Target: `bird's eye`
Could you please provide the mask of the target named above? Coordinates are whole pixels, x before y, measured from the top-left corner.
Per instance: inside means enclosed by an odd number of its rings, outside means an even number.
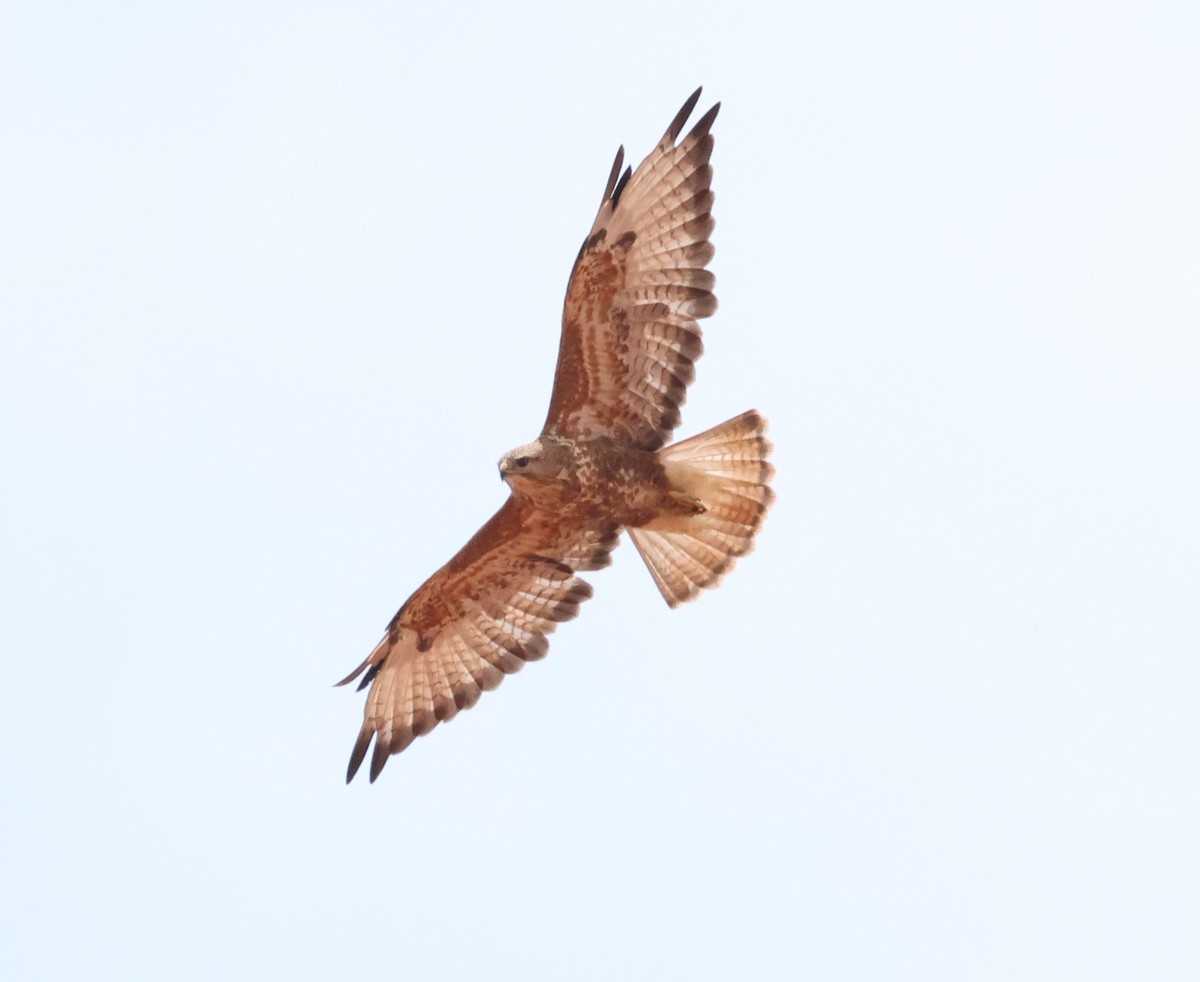
[[[523,456],[518,458],[514,462],[516,467],[523,468],[527,466],[529,462],[529,458]]]

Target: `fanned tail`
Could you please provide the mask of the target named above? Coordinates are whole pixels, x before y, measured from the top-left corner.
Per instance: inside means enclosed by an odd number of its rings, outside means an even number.
[[[749,552],[774,495],[768,484],[774,471],[767,459],[772,446],[765,436],[768,422],[753,409],[714,428],[657,452],[681,506],[678,512],[662,515],[643,527],[629,529],[633,541],[669,606],[693,599],[702,589],[716,586],[739,557]]]

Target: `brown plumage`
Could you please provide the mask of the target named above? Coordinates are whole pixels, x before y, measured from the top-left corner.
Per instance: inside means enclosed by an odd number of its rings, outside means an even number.
[[[549,413],[539,439],[502,457],[499,468],[512,493],[496,515],[400,608],[377,647],[339,686],[363,675],[359,688],[370,685],[363,721],[346,776],[351,781],[374,741],[369,778],[375,781],[389,757],[478,700],[481,693],[547,652],[547,637],[561,621],[573,618],[592,590],[576,573],[605,567],[622,529],[627,529],[666,601],[672,607],[717,584],[739,556],[748,553],[772,498],[765,420],[753,410],[678,444],[667,447],[703,346],[697,320],[715,312],[714,277],[705,269],[712,256],[711,128],[720,106],[715,104],[681,140],[680,135],[700,96],[699,88],[683,106],[654,150],[637,169],[623,168],[623,149],[618,151],[595,221],[576,259],[566,293],[559,355]]]

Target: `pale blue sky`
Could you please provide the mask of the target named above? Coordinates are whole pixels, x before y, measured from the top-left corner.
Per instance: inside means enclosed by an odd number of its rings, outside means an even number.
[[[0,953],[12,979],[449,979],[1193,980],[1200,966],[1200,21],[1194,4],[855,4],[783,9],[742,3],[598,7],[237,4],[7,5],[0,17],[0,584],[6,685],[0,698],[0,772],[8,792],[0,851]],[[669,612],[628,543],[593,581],[597,596],[554,637],[549,656],[390,764],[377,785],[342,783],[363,697],[330,686],[363,658],[399,605],[503,500],[494,461],[538,432],[549,395],[564,281],[620,142],[639,161],[696,84],[725,105],[715,128],[718,312],[679,433],[685,437],[753,406],[773,420],[779,499],[754,554],[699,604]]]

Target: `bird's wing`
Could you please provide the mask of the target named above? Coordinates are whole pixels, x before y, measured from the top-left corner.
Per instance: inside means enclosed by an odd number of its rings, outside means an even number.
[[[360,689],[370,684],[363,724],[348,765],[347,782],[353,778],[375,738],[369,778],[375,781],[390,755],[399,753],[415,739],[477,702],[482,691],[497,687],[505,675],[546,654],[549,635],[558,623],[575,617],[581,603],[593,594],[590,586],[574,574],[578,571],[598,569],[608,564],[620,530],[614,526],[585,528],[511,497],[454,558],[427,580],[399,610],[375,650],[339,685],[349,683],[365,671]]]
[[[679,142],[675,143],[700,96],[699,88],[686,102],[653,151],[635,171],[621,171],[624,150],[619,150],[594,224],[579,253],[568,284],[554,388],[544,432],[575,438],[608,435],[645,449],[656,449],[665,443],[680,419],[680,409],[703,347],[697,319],[715,312],[714,276],[705,269],[712,256],[711,127],[720,106],[716,103]]]

